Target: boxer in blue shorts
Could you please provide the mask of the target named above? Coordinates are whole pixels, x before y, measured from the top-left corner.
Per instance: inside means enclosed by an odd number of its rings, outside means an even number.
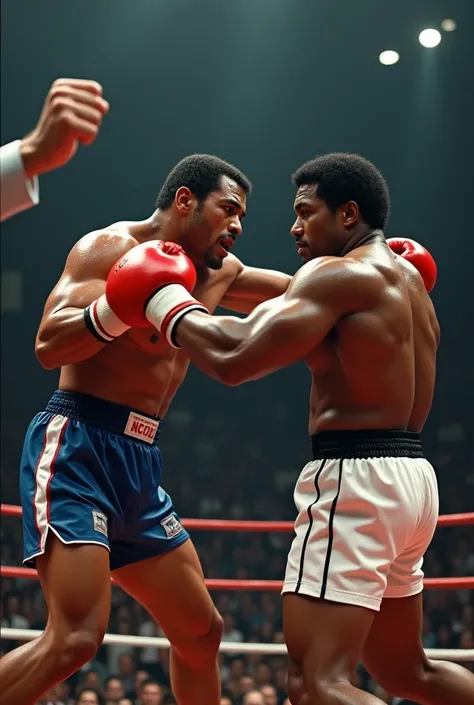
[[[26,563],[36,564],[49,611],[49,620],[42,637],[7,654],[0,663],[0,705],[32,705],[55,683],[65,679],[94,656],[106,630],[110,609],[110,575],[156,619],[171,642],[171,675],[174,694],[179,705],[218,705],[220,691],[217,655],[223,625],[208,593],[197,554],[162,484],[162,462],[157,440],[162,419],[187,370],[188,358],[142,316],[150,293],[142,288],[154,266],[169,267],[167,283],[185,279],[200,303],[191,305],[214,310],[219,304],[237,312],[249,313],[257,304],[285,292],[291,277],[284,274],[246,267],[228,251],[241,233],[250,183],[238,169],[212,155],[193,155],[182,160],[169,174],[158,196],[156,211],[144,222],[121,222],[83,237],[70,251],[63,274],[48,298],[36,341],[36,354],[46,370],[60,368],[59,389],[28,428],[23,451],[20,477]],[[122,282],[109,295],[122,298],[121,318],[115,313],[105,294],[109,271],[118,276],[123,269]],[[176,253],[184,251],[193,263],[175,270]],[[124,264],[130,259],[140,263],[131,279]]]

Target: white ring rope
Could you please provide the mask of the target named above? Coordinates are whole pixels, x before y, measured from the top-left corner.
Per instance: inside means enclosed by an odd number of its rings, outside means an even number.
[[[285,644],[228,642],[223,641],[220,646],[220,652],[225,653],[260,654],[287,655],[287,650]],[[170,644],[166,638],[112,634],[105,634],[103,644],[125,644],[135,647],[146,647],[169,648]],[[474,662],[474,649],[426,649],[427,658],[438,660],[446,660],[460,662]],[[40,636],[43,632],[39,630],[30,630],[10,628],[1,628],[1,638],[5,640],[9,639],[13,640],[30,641]]]

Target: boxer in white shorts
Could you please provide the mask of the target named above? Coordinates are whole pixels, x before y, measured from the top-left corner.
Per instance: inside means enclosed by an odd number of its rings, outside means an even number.
[[[298,514],[295,526],[296,535],[289,554],[283,593],[294,593],[379,610],[383,598],[405,598],[420,593],[423,588],[422,558],[433,536],[438,517],[438,489],[433,468],[424,457],[418,434],[405,431],[337,431],[316,433],[312,438],[314,460],[303,469],[297,482],[294,496]]]
[[[352,685],[353,672],[361,659],[376,681],[390,693],[428,705],[474,705],[474,675],[456,664],[428,661],[421,643],[422,616],[423,556],[435,529],[438,513],[438,491],[433,469],[424,456],[419,436],[432,404],[439,325],[428,293],[436,281],[436,266],[429,252],[410,240],[386,241],[383,232],[389,213],[388,185],[374,165],[357,155],[329,154],[302,165],[293,178],[297,191],[294,207],[297,217],[291,232],[304,263],[284,294],[259,306],[246,318],[211,316],[200,309],[184,287],[164,287],[147,311],[147,317],[203,371],[224,383],[236,386],[304,359],[312,374],[309,429],[313,446],[313,461],[304,468],[296,484],[296,535],[289,556],[283,592],[284,633],[290,657],[288,691],[292,705],[374,705],[382,701]],[[180,319],[171,314],[179,309]]]

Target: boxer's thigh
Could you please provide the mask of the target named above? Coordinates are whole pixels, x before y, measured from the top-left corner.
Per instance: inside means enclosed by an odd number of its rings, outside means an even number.
[[[46,542],[44,553],[37,557],[36,561],[41,584],[49,612],[47,631],[56,640],[67,640],[68,636],[74,633],[80,633],[85,641],[93,646],[93,651],[99,647],[106,629],[109,617],[111,592],[109,558],[109,553],[105,546],[93,544],[81,544],[67,545],[51,532]]]
[[[372,610],[352,605],[317,599],[303,595],[285,594],[283,598],[283,627],[290,661],[289,670],[289,677],[294,688],[299,687],[298,680],[307,682],[311,678],[332,681],[340,679],[350,680],[360,659],[364,643],[376,613]]]
[[[195,644],[208,637],[217,642],[211,648],[217,650],[221,632],[221,620],[206,587],[202,568],[194,546],[189,538],[185,542],[166,553],[128,564],[113,571],[113,577],[121,587],[147,609],[161,627],[173,645],[179,650],[193,649]]]

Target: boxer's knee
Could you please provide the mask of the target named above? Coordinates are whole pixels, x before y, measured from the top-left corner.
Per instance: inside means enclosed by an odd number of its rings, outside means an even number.
[[[72,673],[94,657],[103,640],[103,633],[99,629],[95,629],[88,627],[74,626],[68,627],[62,624],[59,629],[49,628],[45,631],[42,646],[46,656],[53,660],[58,673],[64,674],[68,674]]]
[[[195,667],[200,667],[198,665],[216,660],[223,633],[223,620],[215,608],[214,608],[209,621],[202,624],[200,629],[195,630],[194,634],[187,634],[186,639],[184,643],[174,642],[171,639],[172,646],[178,655],[188,666]]]
[[[288,664],[288,680],[287,685],[288,695],[292,705],[303,705],[303,697],[305,693],[302,668],[300,663],[296,660],[290,657]]]
[[[387,664],[385,672],[378,674],[378,681],[381,687],[388,692],[392,693],[398,697],[412,699],[417,696],[420,697],[424,694],[429,684],[430,679],[436,671],[436,664],[427,660],[417,663],[413,663],[410,668],[406,668],[400,669]]]

